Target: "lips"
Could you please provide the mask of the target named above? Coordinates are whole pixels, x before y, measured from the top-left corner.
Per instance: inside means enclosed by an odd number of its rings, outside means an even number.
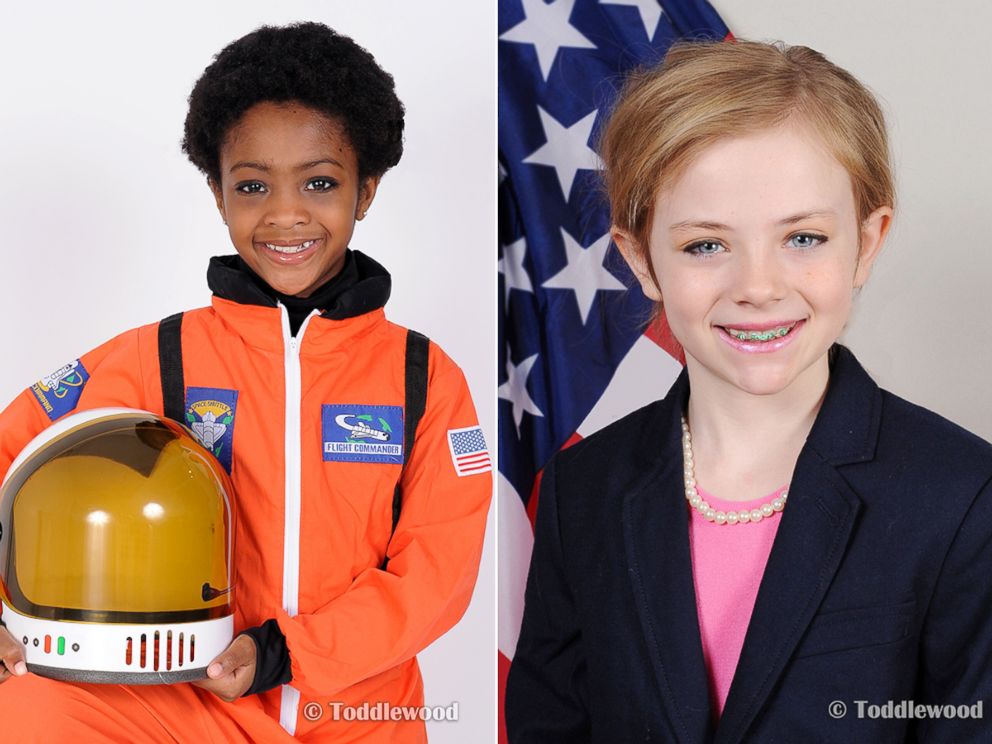
[[[763,342],[787,335],[792,329],[798,321],[792,321],[790,322],[762,327],[755,324],[745,324],[745,327],[737,326],[721,326],[732,336],[743,341],[754,341]]]
[[[323,238],[299,238],[297,239],[285,239],[266,241],[257,241],[253,244],[259,252],[278,265],[288,265],[297,264],[305,261],[317,251],[323,242]]]
[[[788,321],[776,323],[744,324],[729,326],[716,326],[719,337],[735,349],[747,353],[767,353],[776,351],[788,345],[801,331],[805,324],[805,319],[797,321]]]
[[[295,243],[275,243],[265,242],[264,244],[268,249],[285,254],[291,254],[300,252],[310,247],[317,239],[313,239]]]

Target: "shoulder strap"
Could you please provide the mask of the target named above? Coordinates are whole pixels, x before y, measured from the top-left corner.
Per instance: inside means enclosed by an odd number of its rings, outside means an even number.
[[[181,332],[183,313],[179,312],[160,321],[158,331],[158,343],[164,411],[164,416],[184,424],[185,400],[185,387],[184,383]]]
[[[404,459],[399,478],[394,489],[392,512],[392,525],[390,541],[398,523],[402,504],[402,496],[401,481],[415,442],[416,431],[426,406],[429,339],[418,332],[408,329],[406,342],[405,361],[404,445]],[[380,569],[385,570],[389,560],[387,555],[384,559]]]

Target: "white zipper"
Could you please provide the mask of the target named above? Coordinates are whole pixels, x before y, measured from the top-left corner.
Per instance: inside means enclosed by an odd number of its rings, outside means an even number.
[[[301,502],[301,473],[302,467],[301,422],[302,387],[300,357],[300,346],[309,321],[318,311],[314,311],[304,321],[296,337],[291,334],[288,312],[284,305],[279,303],[282,319],[284,353],[286,405],[285,418],[285,462],[283,587],[282,592],[283,609],[291,616],[298,615]],[[280,725],[291,735],[295,735],[295,730],[300,697],[299,691],[288,684],[281,687]]]

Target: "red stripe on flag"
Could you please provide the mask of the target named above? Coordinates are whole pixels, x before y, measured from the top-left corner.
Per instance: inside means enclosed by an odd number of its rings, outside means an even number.
[[[476,462],[487,461],[489,458],[488,453],[484,452],[476,455],[469,455],[461,456],[457,459],[460,464],[467,464]]]
[[[683,348],[673,335],[664,312],[662,312],[650,325],[645,332],[645,336],[657,344],[681,364],[685,366],[685,357]]]
[[[504,712],[504,701],[506,686],[506,682],[511,662],[506,656],[498,652],[498,742],[501,744],[506,744],[507,740]]]
[[[465,467],[461,468],[461,473],[466,474],[478,472],[482,472],[487,471],[491,469],[491,465],[488,463],[479,466]]]

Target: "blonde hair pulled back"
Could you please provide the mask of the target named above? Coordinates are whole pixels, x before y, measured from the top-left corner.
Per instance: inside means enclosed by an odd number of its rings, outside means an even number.
[[[879,206],[894,206],[894,187],[884,115],[874,95],[853,76],[810,48],[738,40],[731,42],[678,42],[671,47],[660,65],[638,70],[629,76],[600,138],[599,149],[603,164],[603,176],[614,226],[633,239],[636,249],[646,255],[654,205],[659,192],[676,180],[696,156],[718,139],[755,133],[795,117],[818,133],[829,151],[850,174],[857,213],[862,223]]]

